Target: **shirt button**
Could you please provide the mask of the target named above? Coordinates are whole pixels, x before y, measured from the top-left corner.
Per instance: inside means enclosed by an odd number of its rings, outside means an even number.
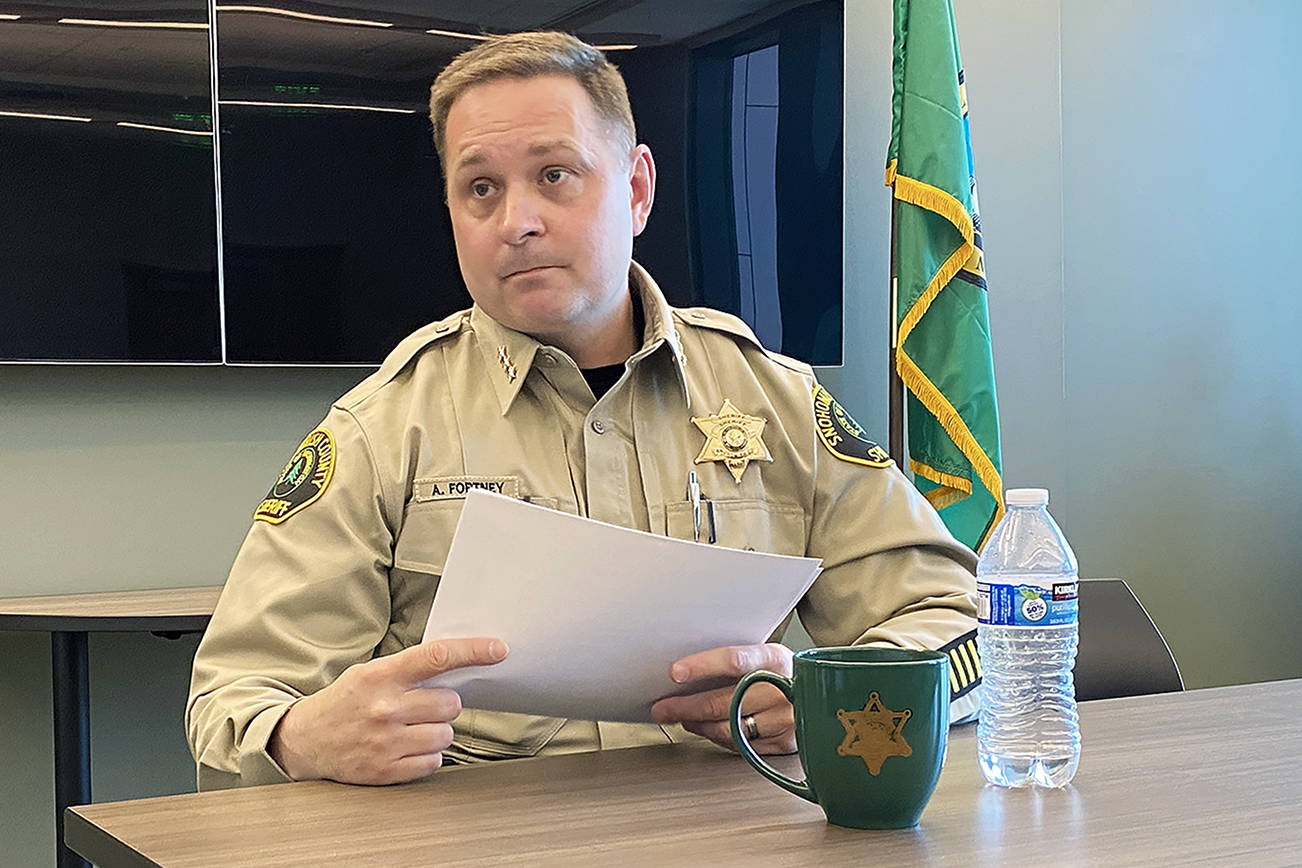
[[[605,433],[606,428],[603,422],[598,419],[594,419],[591,424],[591,428],[596,434],[600,435]]]
[[[545,366],[551,366],[555,365],[556,361],[555,357],[550,352],[542,352],[540,356],[541,363]]]

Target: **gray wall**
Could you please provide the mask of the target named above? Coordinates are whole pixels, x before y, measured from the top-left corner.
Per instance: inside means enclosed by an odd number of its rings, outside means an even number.
[[[357,369],[283,370],[212,368],[0,366],[0,596],[222,583],[257,505],[299,440],[322,417],[330,401],[361,376]],[[104,801],[193,790],[194,775],[183,732],[182,715],[195,636],[172,641],[139,634],[92,634],[89,640],[93,798]],[[50,663],[48,635],[0,631],[0,868],[54,864]]]
[[[1062,4],[1064,346],[1070,537],[1090,574],[1127,576],[1165,633],[1189,681],[1202,685],[1302,676],[1302,639],[1296,624],[1302,608],[1302,388],[1302,280],[1299,269],[1302,187],[1296,35],[1302,27],[1302,5],[1292,0],[1096,0]]]
[[[1302,292],[1294,266],[1302,171],[1284,150],[1300,133],[1286,40],[1302,26],[1302,7],[1291,0],[1092,2],[957,0],[984,221],[1008,484],[1045,484],[1086,575],[1129,578],[1170,640],[1191,687],[1302,675],[1302,641],[1292,623],[1301,605],[1298,483],[1302,481],[1302,363],[1292,341],[1302,326]],[[0,367],[0,595],[215,583],[222,579],[260,498],[301,436],[359,371],[50,367]],[[847,0],[846,366],[823,377],[876,439],[886,437],[884,377],[887,192],[881,184],[889,105],[890,8],[886,0]],[[180,722],[193,639],[97,635],[91,639],[95,797],[113,799],[186,790],[193,780]],[[0,866],[53,863],[48,640],[37,634],[0,633]]]

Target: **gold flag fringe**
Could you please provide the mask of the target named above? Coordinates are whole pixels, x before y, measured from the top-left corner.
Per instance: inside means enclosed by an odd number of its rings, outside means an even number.
[[[963,242],[945,262],[933,277],[924,291],[909,309],[899,326],[898,343],[901,347],[911,331],[926,312],[932,302],[939,293],[962,268],[975,250],[973,221],[963,204],[954,197],[939,188],[896,174],[893,193],[897,199],[938,214],[950,221],[962,236]]]
[[[896,199],[936,213],[950,221],[964,240],[942,265],[900,322],[896,356],[897,371],[905,385],[938,421],[969,462],[996,502],[996,513],[977,549],[981,549],[1005,510],[1001,476],[955,408],[904,350],[905,340],[939,294],[955,276],[975,250],[973,219],[961,202],[944,190],[899,174],[897,161],[893,160],[887,166],[886,183],[892,187]],[[929,498],[937,510],[962,500],[971,493],[971,481],[940,472],[922,463],[911,460],[911,469],[945,489],[938,489],[934,499]]]
[[[935,483],[939,486],[922,494],[937,511],[961,501],[971,494],[972,484],[970,479],[941,472],[923,462],[910,458],[910,466],[914,473]]]

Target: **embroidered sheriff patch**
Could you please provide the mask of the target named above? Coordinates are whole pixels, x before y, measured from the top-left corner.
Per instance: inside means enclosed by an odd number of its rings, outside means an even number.
[[[845,739],[837,748],[837,753],[842,756],[859,756],[864,762],[872,775],[877,777],[886,758],[893,756],[910,757],[913,751],[902,734],[903,726],[911,716],[911,710],[907,709],[897,712],[887,708],[881,703],[878,692],[870,692],[868,701],[862,710],[847,711],[838,709],[836,715],[846,729]]]
[[[885,449],[864,437],[864,431],[826,389],[816,384],[813,391],[815,422],[819,437],[831,453],[844,461],[882,468],[891,466],[893,462]]]
[[[699,464],[711,461],[721,461],[727,466],[738,484],[750,461],[755,460],[772,462],[772,458],[762,440],[762,433],[767,420],[742,413],[726,397],[718,414],[705,417],[692,417],[691,422],[697,426],[707,439],[694,463]]]
[[[336,450],[333,436],[326,428],[318,428],[307,436],[284,469],[266,497],[255,511],[254,518],[274,524],[281,523],[319,498],[329,484],[334,470]]]

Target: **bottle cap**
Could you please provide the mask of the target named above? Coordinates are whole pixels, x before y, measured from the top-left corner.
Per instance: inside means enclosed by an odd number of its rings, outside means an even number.
[[[1005,494],[1006,504],[1010,506],[1046,506],[1049,501],[1049,493],[1047,489],[1039,488],[1019,488],[1015,489],[1008,489]]]

